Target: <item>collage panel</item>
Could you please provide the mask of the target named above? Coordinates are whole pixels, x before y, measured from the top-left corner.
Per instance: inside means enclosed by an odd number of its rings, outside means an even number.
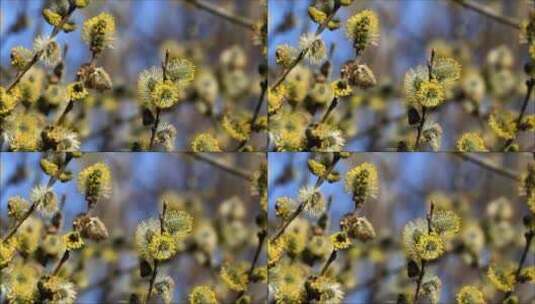
[[[269,230],[268,253],[269,303],[532,303],[535,299],[534,279],[535,261],[535,162],[531,153],[488,153],[466,154],[441,153],[270,153],[268,157],[269,202],[268,206]]]
[[[1,153],[0,242],[0,302],[6,303],[263,303],[267,297],[267,271],[265,255],[267,188],[266,156],[259,153],[208,153],[200,154],[168,153]]]
[[[535,9],[533,1],[523,0],[428,0],[378,1],[374,0],[292,1],[268,0],[268,47],[269,80],[268,109],[270,140],[269,151],[322,152],[351,151],[373,152],[416,151],[459,151],[468,152],[533,151],[535,147],[534,133],[535,109],[533,92],[535,85]]]
[[[267,114],[264,99],[266,84],[265,50],[267,7],[263,0],[6,0],[0,2],[0,151],[88,151],[103,152],[130,151],[185,151],[208,152],[231,151],[264,151],[267,140]]]

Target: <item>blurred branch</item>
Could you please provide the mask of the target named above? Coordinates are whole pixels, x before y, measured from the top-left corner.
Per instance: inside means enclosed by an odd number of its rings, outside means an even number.
[[[518,136],[518,134],[521,128],[523,118],[527,109],[528,104],[535,86],[535,78],[530,78],[530,79],[526,81],[526,87],[527,91],[520,111],[518,115],[516,122],[515,120],[516,131],[513,137],[507,140],[503,148],[503,150],[507,150],[507,149],[515,140]]]
[[[230,22],[235,24],[246,28],[253,31],[255,30],[253,21],[241,16],[236,15],[221,8],[215,5],[206,2],[202,0],[183,0],[187,3],[189,3],[200,9],[219,17],[220,17]]]
[[[262,80],[260,84],[261,88],[261,92],[254,111],[253,117],[251,121],[251,133],[255,126],[256,122],[259,116],[261,110],[268,84],[267,83],[267,75],[266,73],[266,78]],[[250,140],[251,136],[250,134],[247,139],[241,142],[239,146],[234,150],[236,151],[240,151],[247,143]]]
[[[503,298],[503,302],[512,295],[516,286],[516,283],[520,281],[522,270],[524,266],[530,246],[535,235],[535,231],[529,230],[531,231],[529,231],[525,233],[525,237],[526,243],[524,248],[515,273],[515,285],[513,285],[513,289],[505,293],[504,297]]]
[[[502,24],[507,25],[516,29],[520,30],[521,26],[519,22],[513,18],[501,15],[490,8],[482,4],[475,2],[471,0],[450,0],[454,3],[474,11],[480,14],[490,18]]]
[[[184,154],[192,157],[197,160],[205,162],[213,166],[233,175],[239,177],[243,178],[247,180],[252,181],[253,179],[252,174],[251,174],[247,172],[231,166],[213,158],[199,153],[198,153],[189,152]]]
[[[488,170],[498,174],[502,176],[507,177],[516,181],[520,180],[520,177],[515,173],[509,170],[500,167],[488,161],[466,153],[453,153],[451,154],[462,159],[468,161]]]

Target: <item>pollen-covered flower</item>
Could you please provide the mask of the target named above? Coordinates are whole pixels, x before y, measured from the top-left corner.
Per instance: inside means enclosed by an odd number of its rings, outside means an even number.
[[[218,303],[215,292],[212,287],[200,285],[202,286],[197,286],[193,288],[189,295],[189,304],[216,304]]]
[[[357,207],[363,204],[367,199],[376,197],[378,192],[378,177],[377,168],[372,164],[366,162],[357,166],[352,169],[346,174],[345,181],[345,191],[352,194],[353,201],[354,201]]]
[[[165,229],[166,232],[172,235],[177,239],[183,239],[191,233],[193,225],[193,217],[188,213],[184,211],[178,210],[169,210],[165,215],[163,220]]]
[[[273,291],[273,295],[276,304],[291,303],[302,303],[306,302],[304,297],[306,292],[304,286],[307,275],[306,269],[302,265],[295,263],[290,264],[282,263],[271,269],[269,280],[270,287]]]
[[[2,273],[2,281],[1,285],[3,290],[5,290],[5,294],[6,298],[9,303],[31,303],[35,301],[35,294],[37,290],[37,282],[40,276],[40,267],[32,262],[22,263],[18,262],[17,264],[12,265]]]
[[[226,134],[235,140],[240,142],[245,141],[248,139],[251,131],[250,118],[248,114],[244,113],[238,113],[232,116],[227,114],[222,117],[221,125]]]
[[[512,291],[516,282],[513,268],[508,266],[502,266],[490,265],[488,271],[487,276],[493,286],[500,291],[505,292]]]
[[[441,256],[444,252],[444,244],[442,239],[437,233],[431,232],[433,233],[427,233],[420,236],[416,242],[416,252],[421,259],[427,261],[435,260]]]
[[[425,107],[431,108],[439,106],[445,100],[445,96],[444,87],[440,84],[438,80],[433,79],[431,80],[421,82],[414,96],[414,100],[419,104]]]
[[[455,60],[451,58],[442,56],[437,56],[433,61],[432,72],[433,78],[446,88],[448,88],[455,84],[460,78],[461,71],[461,67],[459,63]]]
[[[164,261],[169,259],[173,257],[176,253],[176,249],[175,240],[172,235],[166,232],[162,233],[156,232],[151,237],[148,243],[147,254],[148,252],[149,257],[155,260],[160,261]]]
[[[168,64],[166,68],[166,74],[167,78],[176,84],[183,87],[183,86],[187,85],[193,81],[195,74],[196,69],[192,62],[188,60],[180,58],[174,58],[170,59]]]
[[[535,165],[530,164],[527,168],[527,173],[523,174],[521,178],[519,187],[519,191],[521,195],[526,197],[527,204],[531,212],[535,213]]]
[[[304,210],[308,213],[313,216],[319,216],[325,211],[326,207],[326,202],[321,193],[318,189],[312,186],[307,186],[300,189],[299,194],[299,199],[304,205]]]
[[[352,91],[351,87],[346,80],[342,79],[339,79],[332,82],[331,85],[332,88],[336,97],[343,97],[351,95]]]
[[[153,67],[140,73],[137,84],[137,93],[139,101],[145,106],[152,105],[152,94],[157,84],[163,82],[163,77],[162,70],[156,67]]]
[[[81,193],[85,195],[86,200],[90,204],[90,208],[94,204],[96,204],[100,199],[109,197],[111,190],[111,173],[109,168],[106,164],[99,162],[85,168],[79,173],[78,178],[78,188]]]
[[[357,239],[364,242],[374,239],[376,236],[375,230],[373,226],[366,217],[360,217],[355,213],[349,213],[344,215],[340,221],[340,226],[343,231],[347,232],[348,236],[352,238]]]
[[[351,245],[351,240],[345,231],[338,231],[340,232],[336,232],[330,236],[330,240],[335,251],[336,250],[341,250],[349,248]]]
[[[488,122],[491,129],[498,137],[505,139],[513,139],[517,131],[517,127],[516,125],[514,116],[512,112],[505,110],[500,111],[496,111],[492,113],[489,117],[489,121]]]
[[[320,303],[326,303],[337,304],[341,303],[344,297],[344,293],[341,284],[325,276],[311,276],[305,283],[305,287],[307,291],[308,297],[316,300]]]
[[[270,240],[267,245],[268,266],[272,266],[276,264],[282,257],[284,255],[285,247],[285,239],[281,237],[282,238],[279,238],[274,241]]]
[[[298,50],[296,48],[292,47],[287,44],[285,44],[277,46],[275,53],[275,57],[276,63],[286,68],[290,67],[292,63],[296,60],[298,54]]]
[[[305,52],[305,57],[312,63],[320,63],[326,56],[327,52],[325,44],[321,38],[314,33],[305,33],[300,38],[299,45],[301,49]]]
[[[461,135],[457,142],[456,146],[458,151],[463,152],[487,152],[488,150],[485,145],[484,141],[480,134],[476,132],[468,132]]]
[[[31,151],[38,150],[41,144],[41,138],[40,133],[44,124],[44,120],[43,116],[33,112],[27,113],[19,113],[12,115],[11,119],[6,124],[6,131],[9,144],[9,149],[13,151]]]
[[[16,106],[19,100],[20,94],[18,87],[14,87],[10,92],[7,92],[7,91],[4,87],[0,86],[0,117],[5,116],[11,112]]]
[[[0,241],[0,269],[4,268],[5,267],[10,263],[14,256],[16,252],[16,238],[12,238],[6,241]]]
[[[79,249],[83,247],[84,246],[84,242],[79,232],[75,231],[71,231],[63,236],[63,241],[67,250],[71,250],[70,251]]]
[[[43,8],[42,15],[43,17],[47,23],[55,27],[59,27],[61,23],[62,19],[62,16],[57,12],[49,8],[45,8],[44,10]]]
[[[102,52],[102,50],[108,47],[111,47],[115,37],[116,26],[114,17],[107,13],[102,13],[85,21],[83,27],[82,33],[82,37],[84,41],[89,44],[91,51],[96,54]]]
[[[60,235],[52,234],[47,234],[42,241],[41,247],[44,252],[45,253],[49,256],[53,257],[57,257],[65,251],[65,245],[63,241],[63,239]]]
[[[40,55],[40,59],[46,64],[50,66],[53,66],[58,63],[61,59],[61,48],[55,40],[41,36],[38,36],[34,42],[34,52]]]
[[[74,304],[76,299],[76,295],[77,295],[74,284],[65,280],[65,279],[55,275],[46,275],[41,278],[37,284],[39,291],[40,296],[42,297],[45,303],[51,302],[52,303],[57,303]]]
[[[247,267],[245,264],[238,264],[234,265],[226,264],[222,266],[220,274],[221,279],[225,285],[227,287],[232,290],[237,291],[243,291],[247,289],[248,282]]]
[[[535,45],[535,12],[531,11],[529,14],[529,18],[521,23],[521,28],[520,39],[522,43],[525,43],[530,45],[531,46]]]
[[[217,138],[211,134],[207,133],[200,133],[202,134],[197,134],[194,138],[191,143],[191,147],[192,151],[197,152],[220,152],[222,151],[219,145]]]
[[[67,95],[69,100],[75,101],[79,101],[84,99],[88,96],[88,92],[82,82],[75,82],[70,84],[69,84],[67,88]]]
[[[438,209],[433,212],[431,220],[433,231],[442,237],[447,238],[445,239],[450,239],[458,233],[460,229],[461,221],[459,216],[450,210]]]
[[[30,196],[32,203],[36,205],[37,210],[42,214],[48,216],[52,216],[58,209],[58,203],[56,195],[52,189],[45,185],[39,185],[32,189]]]
[[[323,11],[313,6],[309,6],[308,9],[308,14],[312,21],[319,24],[323,24],[327,19],[327,14]]]
[[[13,67],[19,70],[23,70],[31,60],[33,56],[33,55],[32,51],[28,49],[21,46],[17,46],[12,49],[10,54],[11,64]]]
[[[165,81],[157,82],[154,86],[150,96],[152,105],[159,109],[167,109],[173,106],[179,101],[180,97],[180,91],[176,85],[170,80]]]
[[[346,34],[349,39],[353,42],[354,47],[359,53],[365,50],[368,46],[377,44],[379,39],[379,21],[378,17],[376,13],[370,10],[364,10],[354,15],[347,20],[346,29]]]
[[[18,221],[22,219],[25,215],[28,210],[29,210],[30,206],[29,202],[27,201],[23,198],[19,196],[9,197],[7,206],[8,212],[8,216]]]
[[[456,297],[457,304],[485,304],[486,302],[483,293],[476,287],[468,285],[461,288],[457,294]]]

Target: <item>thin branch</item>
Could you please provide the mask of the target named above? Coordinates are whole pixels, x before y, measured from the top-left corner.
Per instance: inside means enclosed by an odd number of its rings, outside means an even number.
[[[197,160],[205,162],[215,167],[233,175],[247,180],[252,182],[253,178],[252,174],[229,165],[219,161],[213,158],[200,153],[189,152],[184,154],[192,157]]]
[[[507,141],[504,146],[503,149],[504,150],[512,144],[518,136],[518,133],[520,129],[522,122],[524,116],[534,88],[535,86],[535,80],[534,78],[530,78],[530,79],[526,81],[526,85],[527,91],[520,111],[516,121],[515,120],[516,131],[514,137],[508,140]]]
[[[452,153],[452,155],[475,164],[483,168],[492,172],[511,179],[518,181],[520,180],[520,176],[514,172],[504,168],[498,166],[488,161],[472,155],[465,153]]]
[[[267,84],[267,78],[266,78],[260,82],[261,87],[261,92],[259,98],[255,107],[254,113],[251,122],[251,132],[254,127],[259,116],[262,105],[264,101],[264,97],[267,90],[268,85]],[[247,139],[241,142],[239,146],[234,151],[238,151],[244,147],[250,139],[252,135],[249,135]]]
[[[154,123],[151,129],[151,135],[150,139],[149,148],[150,152],[153,149],[155,137],[160,122],[160,118],[161,112],[160,108],[156,108],[156,114],[155,118]],[[170,57],[170,55],[169,50],[166,50],[165,59],[163,63],[162,64],[163,81],[165,82],[167,79],[167,69]]]
[[[2,242],[6,242],[15,234],[25,221],[29,218],[36,208],[38,202],[33,202],[29,209],[28,210],[21,219],[5,237],[3,238]],[[68,164],[72,159],[72,155],[68,152],[64,163],[60,168],[58,173],[57,176],[60,176],[64,169],[66,168]],[[47,188],[51,188],[56,182],[57,181],[57,177],[51,176],[50,177],[47,184]]]
[[[264,241],[267,236],[267,231],[263,230],[258,233],[257,238],[258,236],[258,244],[252,261],[249,270],[247,274],[248,280],[247,282],[247,286],[245,290],[240,291],[236,297],[236,301],[242,296],[243,296],[248,288],[255,268],[259,258],[264,242]]]
[[[245,17],[236,15],[221,8],[215,5],[206,2],[202,0],[185,0],[185,2],[189,3],[195,6],[200,9],[219,17],[232,23],[243,27],[249,30],[254,31],[255,29],[254,22]]]
[[[422,284],[425,273],[426,262],[427,261],[422,259],[421,262],[421,266],[414,296],[414,303],[417,303]],[[432,220],[434,209],[434,204],[435,203],[431,202],[430,209],[426,217],[428,228],[428,233],[431,233],[433,229],[432,228]]]
[[[303,49],[298,55],[288,68],[285,69],[283,73],[275,83],[276,84],[272,85],[270,90],[274,90],[285,80],[288,75],[299,63],[304,57],[308,51],[308,49]],[[336,14],[336,13],[340,7],[337,3],[333,9],[333,10],[325,21],[317,27],[315,34],[317,36],[318,36],[324,31],[328,24]]]
[[[514,28],[520,30],[521,28],[520,22],[519,22],[513,18],[501,15],[490,8],[482,4],[469,0],[450,0],[454,3],[474,11],[480,14],[490,18],[500,23]]]
[[[11,84],[7,89],[7,92],[9,92],[19,83],[22,78],[39,60],[43,52],[41,51],[35,53],[31,60],[17,76]],[[65,22],[67,22],[70,17],[77,7],[71,2],[67,14],[63,17],[58,25],[53,28],[48,38],[51,39],[58,35]]]
[[[288,220],[284,223],[280,229],[271,240],[272,242],[276,241],[279,237],[283,236],[282,235],[288,227],[299,214],[304,210],[304,206],[306,202],[301,202],[297,208],[291,215]],[[315,191],[317,189],[324,183],[325,179],[331,172],[334,168],[336,164],[340,159],[339,155],[335,153],[334,158],[324,177],[320,177],[319,175],[314,186]]]
[[[535,235],[535,231],[529,231],[525,233],[525,235],[526,243],[524,248],[515,273],[515,284],[519,281],[521,274],[523,268],[533,239]],[[505,302],[505,300],[513,294],[515,286],[514,286],[513,285],[513,289],[505,293],[505,294],[502,301]]]

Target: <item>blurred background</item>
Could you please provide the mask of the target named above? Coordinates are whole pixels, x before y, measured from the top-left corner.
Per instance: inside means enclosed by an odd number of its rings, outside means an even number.
[[[85,257],[82,270],[78,270],[70,277],[77,285],[78,296],[77,303],[109,303],[128,300],[131,292],[148,289],[148,278],[140,279],[138,267],[138,259],[133,247],[133,239],[137,225],[161,212],[163,198],[172,206],[177,206],[191,214],[194,218],[193,231],[186,241],[186,246],[171,260],[163,264],[159,273],[166,273],[174,279],[176,285],[173,303],[184,302],[194,286],[203,285],[214,287],[219,301],[226,301],[237,295],[224,287],[219,278],[219,271],[223,262],[244,262],[250,264],[258,243],[256,235],[259,229],[255,223],[255,218],[261,211],[259,199],[252,191],[252,184],[249,180],[265,161],[265,155],[253,153],[233,154],[204,154],[202,155],[240,171],[240,175],[233,174],[186,154],[160,153],[88,153],[70,163],[68,167],[73,172],[74,180],[66,183],[56,183],[53,188],[58,198],[64,201],[62,208],[64,227],[60,233],[70,232],[73,218],[88,209],[83,196],[77,191],[76,178],[79,171],[96,162],[103,162],[110,167],[113,181],[111,197],[102,201],[94,208],[93,214],[101,219],[109,231],[110,239],[98,243],[87,240],[85,249],[72,254],[68,264],[70,269]],[[43,154],[37,153],[0,153],[0,230],[4,236],[7,230],[7,200],[15,195],[28,199],[32,188],[49,180],[40,168],[39,161]],[[255,301],[266,297],[267,290],[264,283],[251,283],[249,293]],[[208,254],[211,263],[207,263],[207,258],[195,244],[201,241],[211,243],[214,237],[213,251]],[[265,265],[265,256],[261,253],[257,266]],[[234,212],[233,220],[228,220],[229,212]]]
[[[118,28],[113,49],[108,49],[97,59],[97,66],[102,66],[110,74],[113,84],[112,90],[102,94],[92,92],[94,100],[83,110],[72,114],[80,125],[83,151],[108,151],[129,150],[133,142],[150,132],[150,127],[143,127],[139,104],[136,100],[136,86],[139,73],[153,66],[160,66],[166,50],[194,62],[196,66],[197,84],[193,85],[186,98],[169,112],[163,114],[162,120],[175,126],[177,130],[176,151],[191,150],[190,142],[195,135],[202,132],[211,133],[219,140],[223,150],[231,150],[238,144],[222,131],[220,121],[223,114],[229,111],[236,113],[246,112],[251,115],[256,105],[260,91],[258,67],[265,62],[262,47],[252,27],[239,26],[182,0],[91,0],[89,6],[74,13],[72,18],[79,28],[72,33],[59,33],[57,40],[61,46],[68,45],[65,61],[64,84],[72,82],[80,65],[87,62],[90,56],[87,44],[81,40],[82,21],[106,11],[114,16]],[[21,45],[30,49],[35,36],[49,34],[51,27],[41,15],[42,9],[54,1],[40,0],[8,0],[0,2],[0,85],[6,86],[16,77],[10,66],[10,52],[13,47]],[[229,12],[245,19],[254,25],[262,22],[265,8],[261,1],[233,0],[203,0],[199,1]],[[259,150],[265,145],[266,135],[254,133],[251,144]],[[241,65],[231,73],[224,65],[238,57]],[[260,115],[265,115],[265,108],[261,108]],[[49,113],[50,118],[56,113]],[[199,95],[208,96],[204,99]]]
[[[452,153],[353,153],[350,157],[339,162],[335,168],[341,174],[341,181],[331,184],[325,183],[319,188],[327,201],[332,201],[328,210],[328,234],[339,231],[339,221],[344,214],[353,211],[354,205],[350,194],[345,192],[343,179],[347,171],[364,162],[372,163],[377,167],[379,178],[379,193],[377,199],[369,199],[359,211],[359,216],[366,216],[375,228],[378,237],[373,241],[365,243],[353,241],[354,248],[342,251],[332,267],[345,292],[344,303],[395,303],[399,292],[414,292],[415,284],[407,278],[406,258],[400,246],[403,227],[410,221],[426,215],[431,199],[439,206],[446,206],[461,217],[461,229],[453,244],[454,249],[460,244],[468,244],[470,239],[482,239],[475,260],[462,250],[445,255],[430,266],[425,273],[437,275],[442,281],[440,303],[453,303],[457,292],[464,285],[473,284],[483,291],[489,303],[497,303],[500,295],[493,290],[486,276],[487,265],[491,262],[503,263],[510,261],[517,264],[525,244],[522,218],[530,213],[524,198],[519,196],[519,183],[514,179],[526,172],[528,163],[533,163],[533,155],[526,153],[504,154],[494,153],[472,154],[468,155],[489,162],[516,177],[505,176],[485,169]],[[279,229],[281,221],[275,214],[275,203],[278,198],[285,196],[298,200],[299,189],[305,185],[313,185],[316,179],[310,172],[307,166],[308,158],[318,159],[322,153],[269,153],[269,172],[268,170],[270,235]],[[535,291],[527,284],[520,284],[516,293],[522,303],[532,303]],[[310,224],[310,230],[306,230],[306,246],[312,246],[310,240],[320,220],[301,214],[302,219]],[[526,266],[535,264],[535,249],[532,245],[526,261]],[[309,268],[307,275],[318,273],[319,267],[324,264],[324,260]],[[495,221],[496,209],[510,215],[501,221]],[[346,274],[344,263],[351,263],[353,268]],[[474,261],[481,269],[473,266]],[[299,262],[299,256],[292,261]]]
[[[341,130],[346,136],[345,151],[395,151],[399,140],[414,139],[415,129],[409,128],[402,89],[405,72],[419,65],[425,65],[432,47],[440,54],[447,54],[462,64],[462,76],[453,99],[432,112],[430,117],[441,125],[443,130],[441,151],[456,151],[455,143],[463,132],[480,132],[489,146],[496,144],[496,138],[491,133],[487,122],[489,113],[495,109],[511,109],[519,112],[526,90],[523,65],[529,60],[527,44],[520,44],[520,31],[510,26],[502,24],[463,7],[449,0],[406,0],[400,1],[378,0],[360,0],[347,7],[342,7],[337,13],[335,19],[341,20],[341,27],[334,31],[326,30],[320,35],[330,53],[329,59],[332,65],[331,80],[340,78],[340,66],[355,57],[352,45],[346,36],[344,27],[348,18],[365,9],[374,10],[378,15],[380,26],[380,39],[378,45],[368,48],[360,57],[360,62],[368,65],[373,71],[377,80],[377,87],[365,91],[358,89],[353,89],[353,97],[346,97],[335,110],[336,122],[348,117]],[[282,44],[298,47],[301,34],[315,31],[317,25],[310,20],[307,11],[308,6],[323,3],[319,0],[297,1],[269,0],[268,51],[271,85],[277,80],[283,69],[275,64],[275,49]],[[529,0],[477,0],[472,1],[519,22],[527,19],[531,6]],[[525,132],[519,139],[521,151],[533,151],[535,143],[532,134]],[[535,104],[530,102],[526,114],[535,114]],[[318,73],[318,66],[311,66],[312,72]],[[474,96],[468,97],[467,92]],[[499,68],[506,61],[505,65]]]

